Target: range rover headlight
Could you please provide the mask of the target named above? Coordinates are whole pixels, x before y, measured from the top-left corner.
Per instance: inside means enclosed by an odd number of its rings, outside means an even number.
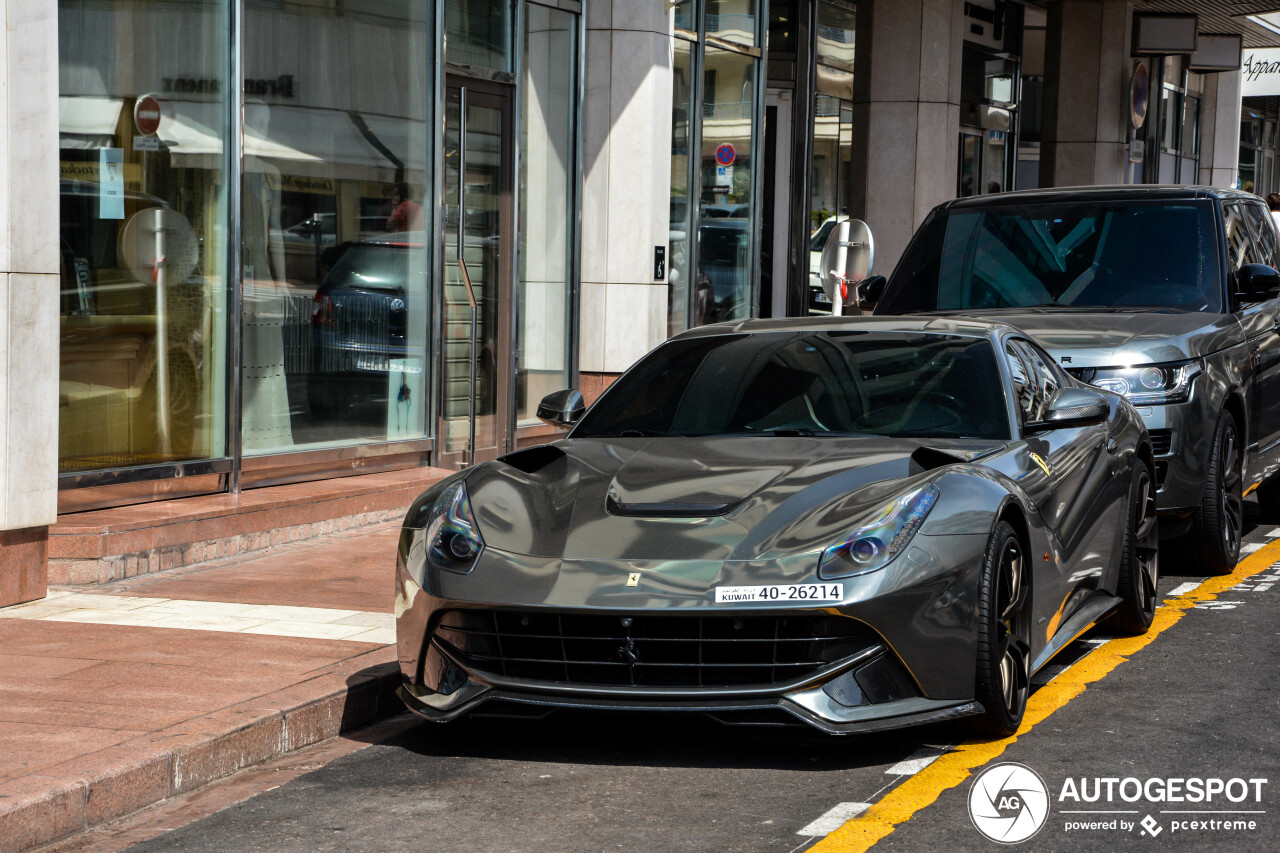
[[[869,521],[854,530],[845,538],[824,550],[820,561],[819,576],[825,578],[842,577],[874,571],[886,565],[906,548],[935,504],[940,493],[936,485],[929,483],[903,495],[888,504]]]
[[[464,483],[460,481],[445,489],[434,505],[429,515],[425,535],[427,560],[435,568],[464,573],[471,570],[484,547],[484,543],[472,512]]]
[[[1185,402],[1189,398],[1193,379],[1203,371],[1198,359],[1182,362],[1166,364],[1100,368],[1092,371],[1092,375],[1084,377],[1086,381],[1100,388],[1120,394],[1136,405],[1164,404]]]

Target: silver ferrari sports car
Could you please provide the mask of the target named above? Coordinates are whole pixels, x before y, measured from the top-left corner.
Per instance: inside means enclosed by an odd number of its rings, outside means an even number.
[[[1009,326],[955,318],[859,317],[732,323],[695,328],[659,346],[628,371],[586,412],[576,390],[544,398],[539,417],[573,428],[566,437],[460,471],[425,491],[407,513],[398,551],[396,605],[401,698],[418,715],[441,722],[475,711],[540,715],[556,708],[702,712],[732,724],[805,723],[829,733],[856,733],[973,715],[977,730],[998,737],[1017,730],[1033,674],[1073,639],[1106,617],[1122,632],[1144,633],[1154,616],[1158,567],[1153,451],[1139,414],[1121,397],[1071,379],[1029,338]]]

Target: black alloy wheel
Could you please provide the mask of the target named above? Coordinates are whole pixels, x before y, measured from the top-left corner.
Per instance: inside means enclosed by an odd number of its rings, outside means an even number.
[[[1151,474],[1145,463],[1138,461],[1134,473],[1122,550],[1117,593],[1123,602],[1110,621],[1119,632],[1129,635],[1145,634],[1152,623],[1158,602],[1159,560],[1159,541],[1156,496]]]
[[[975,697],[984,707],[984,714],[973,719],[973,728],[980,734],[996,738],[1007,737],[1015,733],[1023,718],[1030,689],[1030,618],[1031,596],[1029,569],[1024,547],[1012,526],[1001,520],[993,531],[984,556],[983,572],[978,592],[978,625]]]
[[[1210,575],[1225,575],[1233,571],[1238,560],[1243,526],[1243,505],[1242,482],[1243,451],[1235,419],[1229,412],[1222,412],[1215,430],[1207,475],[1201,502],[1193,516],[1188,555],[1193,561],[1189,568]]]

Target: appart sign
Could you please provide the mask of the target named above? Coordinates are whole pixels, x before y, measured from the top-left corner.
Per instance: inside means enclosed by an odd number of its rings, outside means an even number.
[[[1247,48],[1244,52],[1241,67],[1242,78],[1241,93],[1243,97],[1280,95],[1280,48]]]

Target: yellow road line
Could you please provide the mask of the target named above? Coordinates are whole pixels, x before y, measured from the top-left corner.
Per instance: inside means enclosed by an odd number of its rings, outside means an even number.
[[[1095,649],[1030,697],[1022,724],[1015,736],[997,741],[969,740],[901,784],[859,817],[851,820],[812,847],[808,853],[863,853],[920,810],[934,803],[943,792],[957,786],[970,776],[972,770],[983,766],[1003,753],[1007,747],[1084,691],[1088,685],[1103,678],[1181,619],[1185,612],[1200,602],[1212,600],[1238,583],[1265,570],[1280,559],[1280,540],[1275,540],[1243,560],[1231,574],[1208,579],[1197,588],[1165,602],[1157,611],[1151,628],[1144,636],[1113,639]]]

